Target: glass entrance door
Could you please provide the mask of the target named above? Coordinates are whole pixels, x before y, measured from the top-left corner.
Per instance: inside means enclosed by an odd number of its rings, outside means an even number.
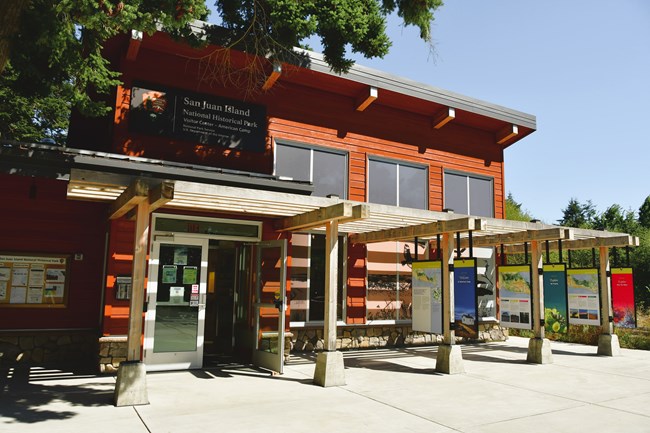
[[[282,374],[284,362],[284,335],[286,304],[286,285],[287,251],[286,240],[260,242],[257,246],[256,251],[257,272],[255,306],[255,320],[256,342],[253,357],[254,365]]]
[[[202,366],[206,293],[208,241],[203,239],[176,237],[171,236],[154,241],[150,259],[149,280],[147,287],[147,309],[145,320],[144,360],[148,371],[198,368]]]

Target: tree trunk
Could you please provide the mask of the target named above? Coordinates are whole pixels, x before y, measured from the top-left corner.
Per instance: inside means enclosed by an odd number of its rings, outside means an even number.
[[[20,28],[20,18],[24,9],[28,7],[31,2],[29,1],[17,0],[2,0],[0,3],[0,74],[2,73],[8,61],[10,55],[12,38]]]

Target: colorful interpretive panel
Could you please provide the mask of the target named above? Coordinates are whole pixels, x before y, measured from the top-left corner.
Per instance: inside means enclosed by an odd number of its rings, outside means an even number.
[[[65,306],[67,295],[67,271],[69,260],[68,256],[30,255],[0,254],[0,307],[22,307],[57,306],[61,307]]]
[[[547,332],[560,333],[568,333],[568,326],[567,285],[566,264],[547,264],[543,266],[544,295],[545,317],[545,328]]]
[[[441,269],[442,265],[440,261],[428,261],[424,262],[414,262],[412,265],[412,284],[413,296],[412,329],[415,331],[440,334],[443,332],[442,327],[442,276]]]
[[[455,335],[461,337],[474,338],[478,338],[478,312],[476,286],[477,274],[476,259],[456,259],[454,263],[454,309]]]
[[[612,301],[614,326],[628,328],[636,328],[636,316],[634,290],[633,273],[632,268],[612,268],[611,273]]]
[[[586,268],[581,269],[567,269],[567,289],[569,313],[569,324],[582,325],[591,325],[600,326],[599,274],[598,269]]]
[[[498,269],[499,304],[500,306],[500,322],[503,327],[522,329],[532,329],[531,312],[532,312],[531,301],[531,267],[528,265],[501,265]]]

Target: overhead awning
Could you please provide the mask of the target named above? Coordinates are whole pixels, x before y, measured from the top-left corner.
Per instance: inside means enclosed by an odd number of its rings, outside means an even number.
[[[67,195],[69,199],[103,201],[114,201],[137,179],[149,183],[152,188],[165,181],[173,184],[173,196],[164,203],[164,208],[172,209],[195,210],[244,215],[277,219],[276,228],[280,231],[285,230],[324,229],[327,221],[339,220],[339,232],[351,235],[351,242],[368,243],[392,240],[433,239],[440,233],[459,233],[460,247],[490,247],[504,245],[508,253],[523,252],[524,243],[534,241],[548,241],[555,249],[560,241],[564,249],[585,249],[603,246],[612,247],[638,246],[638,238],[622,233],[561,227],[534,222],[524,222],[408,208],[322,197],[307,196],[283,192],[210,184],[180,180],[157,179],[71,169]]]

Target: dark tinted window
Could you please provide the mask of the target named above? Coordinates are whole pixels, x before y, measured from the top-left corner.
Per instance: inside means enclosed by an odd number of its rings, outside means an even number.
[[[369,160],[369,174],[368,201],[374,203],[392,205],[397,205],[397,165],[393,163],[374,160]]]
[[[281,176],[289,177],[295,180],[307,181],[311,181],[311,160],[310,149],[293,146],[289,146],[281,144],[276,144],[276,175]]]
[[[403,207],[423,209],[427,209],[427,170],[423,167],[418,167],[403,165],[399,165],[399,206]]]
[[[347,171],[346,156],[343,154],[329,152],[313,149],[313,167],[314,191],[313,195],[320,196],[326,196],[331,194],[335,194],[342,198],[346,198],[346,175]]]

